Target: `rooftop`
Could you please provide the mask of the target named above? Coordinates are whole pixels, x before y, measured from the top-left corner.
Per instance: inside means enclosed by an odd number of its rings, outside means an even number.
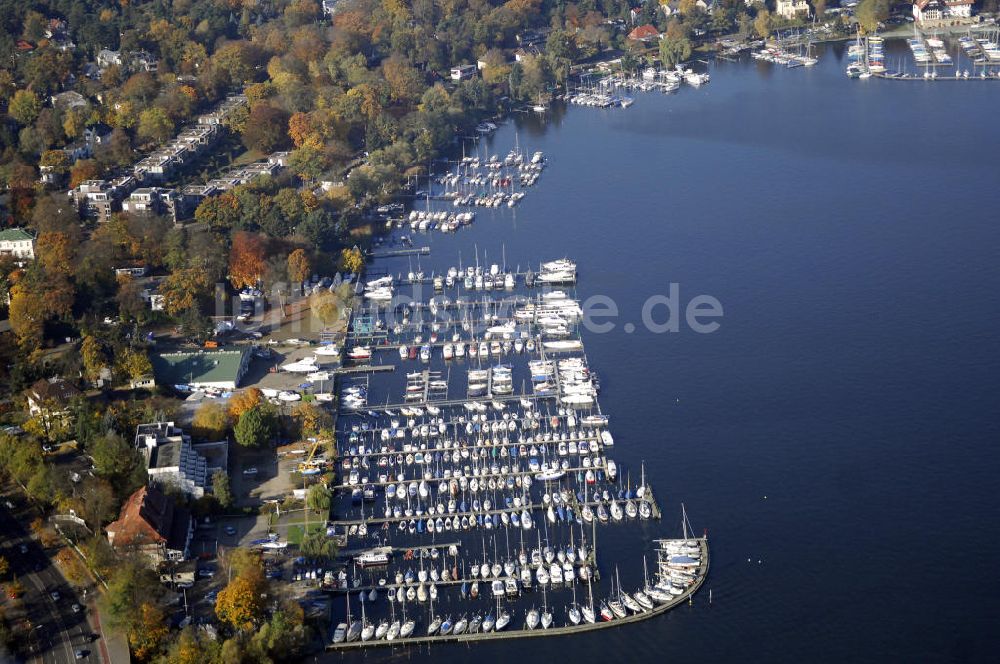
[[[246,350],[207,350],[154,354],[151,359],[157,381],[162,384],[215,383],[237,380]]]
[[[10,228],[6,229],[0,230],[0,242],[15,242],[32,240],[35,238],[29,233],[21,228]]]

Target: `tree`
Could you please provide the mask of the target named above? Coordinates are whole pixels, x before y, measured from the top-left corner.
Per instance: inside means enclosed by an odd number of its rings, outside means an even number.
[[[65,174],[69,168],[69,161],[66,152],[62,150],[47,150],[41,154],[39,165],[54,174],[59,175]]]
[[[275,432],[276,424],[274,412],[270,404],[263,403],[243,413],[240,417],[234,431],[236,441],[245,447],[258,447],[270,441]]]
[[[88,452],[94,461],[95,469],[99,476],[106,479],[123,495],[130,493],[136,487],[146,483],[146,473],[143,460],[138,450],[114,432],[110,432],[101,437],[96,438],[88,448]]]
[[[659,53],[662,64],[666,68],[670,68],[677,64],[686,61],[690,56],[692,51],[690,42],[686,36],[670,37],[669,32],[659,43]]]
[[[308,142],[319,142],[319,137],[313,129],[309,113],[297,112],[290,116],[288,133],[295,147],[301,147]]]
[[[9,322],[19,344],[25,349],[33,349],[41,346],[44,328],[44,323],[47,317],[41,300],[22,283],[16,283],[10,290],[10,303],[8,309]]]
[[[855,15],[863,32],[870,34],[877,32],[880,22],[887,20],[889,13],[889,4],[888,0],[862,0],[856,9]]]
[[[328,412],[322,408],[312,403],[303,403],[296,406],[293,412],[293,417],[298,423],[302,437],[314,437],[318,435],[321,430],[329,428],[332,424],[332,419]]]
[[[77,554],[67,547],[63,547],[55,554],[55,559],[59,567],[63,574],[70,582],[79,586],[84,584],[88,581],[86,570]]]
[[[128,640],[132,652],[138,660],[143,661],[150,659],[159,652],[169,632],[165,614],[163,610],[151,602],[145,601],[139,606],[139,615],[137,621],[128,631]]]
[[[152,373],[152,366],[148,357],[144,351],[133,349],[127,349],[119,354],[116,370],[121,374],[131,380],[136,380]]]
[[[47,232],[39,235],[36,242],[35,250],[38,262],[47,276],[51,277],[56,275],[69,276],[73,268],[73,262],[76,252],[76,244],[67,232]]]
[[[265,268],[265,251],[264,244],[259,236],[244,232],[237,232],[233,238],[229,261],[229,274],[230,280],[235,288],[255,287],[263,276]]]
[[[325,536],[324,532],[312,532],[303,537],[300,547],[300,551],[305,555],[311,557],[317,557],[330,559],[336,557],[337,553],[337,547],[335,543],[332,539]]]
[[[90,380],[96,380],[100,374],[101,370],[107,366],[107,358],[104,352],[103,346],[97,338],[90,335],[85,335],[81,344],[81,358],[85,377]]]
[[[223,509],[227,509],[234,504],[229,475],[222,469],[217,469],[212,475],[212,491],[219,504]]]
[[[38,116],[42,108],[42,103],[38,96],[31,90],[18,90],[9,103],[8,110],[8,114],[16,121],[23,126],[31,125]]]
[[[289,140],[288,131],[290,115],[284,110],[263,102],[258,104],[251,110],[242,134],[242,139],[245,146],[249,149],[265,153],[269,153],[287,146]]]
[[[198,407],[192,421],[192,433],[198,438],[205,440],[218,440],[224,437],[229,427],[229,416],[224,407],[213,401],[207,401]]]
[[[308,279],[312,271],[312,267],[308,256],[303,249],[299,248],[289,254],[288,259],[288,272],[290,280],[297,283],[302,284]]]
[[[356,246],[349,249],[346,248],[342,250],[340,258],[340,264],[341,270],[350,273],[355,274],[359,274],[365,262],[360,250]]]
[[[265,607],[264,601],[261,597],[263,584],[255,581],[254,577],[245,574],[234,577],[217,596],[215,607],[215,612],[218,618],[236,630],[246,632],[254,629],[263,619]]]
[[[229,400],[229,414],[234,420],[238,420],[243,413],[257,406],[263,402],[263,394],[259,388],[248,388],[233,395]]]
[[[0,579],[6,579],[10,569],[9,563],[6,557],[0,555]]]
[[[306,497],[306,504],[308,508],[316,511],[329,512],[331,501],[331,492],[325,485],[318,483],[309,487]]]
[[[140,113],[137,131],[139,137],[155,143],[161,143],[167,140],[173,135],[174,129],[174,123],[166,113],[159,107],[151,107],[144,110]]]
[[[817,19],[821,19],[825,16],[826,4],[826,0],[812,0],[813,7],[815,16]]]
[[[98,163],[91,159],[84,159],[82,160],[77,160],[74,165],[70,168],[70,188],[75,188],[85,181],[94,179],[98,177],[100,173],[100,169]]]
[[[321,289],[310,296],[310,309],[315,316],[325,325],[331,325],[337,321],[341,314],[341,306],[337,296],[325,289]]]
[[[170,316],[177,316],[185,312],[195,310],[197,302],[208,295],[211,284],[209,275],[206,270],[200,267],[189,267],[172,272],[161,284],[159,290],[164,298],[164,309]]]
[[[761,9],[758,13],[753,23],[755,32],[763,39],[767,39],[771,33],[772,25],[772,20],[770,12],[765,9]]]

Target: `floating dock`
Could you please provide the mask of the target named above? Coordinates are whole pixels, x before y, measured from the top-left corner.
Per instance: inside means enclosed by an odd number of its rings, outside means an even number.
[[[683,603],[691,601],[692,597],[700,588],[707,577],[710,564],[707,538],[699,538],[702,556],[695,582],[668,603],[655,606],[650,610],[606,622],[586,623],[557,627],[529,629],[512,629],[508,631],[454,635],[411,637],[406,639],[357,641],[347,643],[329,644],[325,647],[329,651],[363,649],[369,647],[382,647],[430,645],[436,643],[469,643],[487,641],[537,637],[569,636],[637,623],[661,615]]]

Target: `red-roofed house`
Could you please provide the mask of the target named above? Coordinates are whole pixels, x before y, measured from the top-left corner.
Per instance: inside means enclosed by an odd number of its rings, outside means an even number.
[[[648,24],[634,28],[628,35],[628,39],[630,40],[647,42],[659,38],[659,32],[655,27],[649,24]]]
[[[142,553],[156,563],[172,560],[183,560],[188,556],[189,546],[194,529],[190,513],[186,510],[178,507],[154,485],[138,489],[124,503],[118,520],[108,525],[106,529],[109,543],[116,550]]]

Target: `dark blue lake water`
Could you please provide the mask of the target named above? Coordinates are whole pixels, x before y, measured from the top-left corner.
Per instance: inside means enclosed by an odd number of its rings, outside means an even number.
[[[984,661],[995,652],[1000,538],[996,530],[1000,429],[1000,241],[995,82],[939,83],[848,80],[841,46],[822,51],[819,66],[789,70],[756,62],[713,64],[710,85],[669,95],[640,92],[629,110],[566,109],[509,123],[488,141],[492,152],[507,153],[517,139],[523,149],[544,151],[550,163],[540,181],[515,210],[480,211],[474,225],[453,235],[415,235],[414,242],[433,248],[420,265],[427,272],[482,257],[523,266],[566,255],[580,262],[579,296],[608,295],[620,309],[614,331],[584,336],[590,361],[602,376],[601,408],[611,416],[618,462],[635,472],[643,460],[666,517],[640,532],[641,538],[678,534],[682,500],[697,530],[708,529],[712,551],[711,576],[692,602],[651,621],[589,635],[395,652],[380,649],[348,659],[481,658],[485,661],[822,661]],[[700,293],[716,297],[725,308],[717,333],[651,333],[641,324],[642,303],[678,283],[682,305]],[[633,542],[616,542],[613,529],[599,539],[604,561],[623,561],[622,578],[641,579],[641,552]],[[406,272],[408,259],[378,261],[376,267]]]

